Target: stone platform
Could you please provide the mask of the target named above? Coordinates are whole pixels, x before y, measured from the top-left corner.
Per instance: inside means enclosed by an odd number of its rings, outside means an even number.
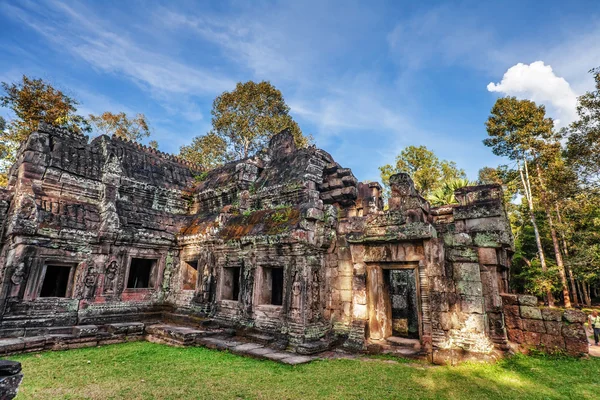
[[[266,359],[288,365],[297,365],[307,363],[320,358],[315,356],[306,356],[287,351],[268,347],[273,340],[267,335],[250,335],[242,337],[234,336],[232,332],[221,329],[197,329],[192,327],[167,324],[152,324],[147,326],[142,323],[114,323],[101,326],[91,325],[83,325],[61,328],[49,328],[42,334],[31,336],[0,339],[0,356],[8,356],[16,354],[51,350],[53,351],[96,346],[143,340],[174,346],[186,347],[191,346],[200,346],[212,349],[228,351],[238,355],[261,359]]]

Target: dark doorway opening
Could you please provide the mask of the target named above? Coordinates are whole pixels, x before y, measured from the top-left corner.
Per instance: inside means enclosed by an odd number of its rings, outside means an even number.
[[[282,305],[283,301],[283,268],[271,268],[271,305]]]
[[[384,280],[389,289],[389,298],[391,305],[392,331],[392,335],[408,338],[419,339],[419,329],[416,282],[414,269],[388,269],[384,271]]]
[[[46,270],[42,286],[39,297],[67,297],[67,292],[69,285],[69,279],[71,274],[72,266],[56,265],[46,265]]]
[[[128,280],[127,284],[127,288],[135,289],[142,288],[151,288],[151,282],[152,270],[156,263],[156,259],[132,258],[130,263]]]
[[[382,265],[367,265],[367,286],[369,330],[369,338],[375,340],[383,340],[392,337],[397,337],[409,339],[420,339],[419,311],[416,269],[384,264]]]
[[[223,269],[223,278],[222,293],[221,295],[222,299],[229,300],[239,301],[240,287],[240,277],[241,267],[227,267]]]

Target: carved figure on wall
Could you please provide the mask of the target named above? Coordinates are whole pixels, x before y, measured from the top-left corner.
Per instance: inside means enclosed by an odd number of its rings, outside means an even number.
[[[88,267],[84,280],[83,297],[86,299],[90,299],[94,297],[96,286],[97,278],[97,274],[93,265],[93,264]]]
[[[26,263],[22,262],[17,265],[17,266],[11,277],[11,282],[15,285],[19,285],[24,281],[26,273],[25,270],[25,264]]]
[[[12,287],[10,293],[10,297],[18,297],[20,292],[21,284],[25,281],[27,273],[24,262],[20,262],[15,269],[12,275],[10,281],[11,279]]]
[[[312,274],[312,280],[311,284],[312,288],[312,299],[311,304],[312,316],[314,320],[319,319],[320,315],[320,282],[318,270],[314,270]]]
[[[291,308],[291,314],[292,318],[296,319],[300,319],[301,314],[302,298],[301,300],[302,292],[302,284],[300,280],[300,275],[298,271],[295,271],[292,283],[292,298],[291,305],[290,310]]]
[[[116,261],[112,260],[106,267],[105,271],[104,282],[104,288],[103,290],[104,294],[114,294],[116,289],[118,265]]]

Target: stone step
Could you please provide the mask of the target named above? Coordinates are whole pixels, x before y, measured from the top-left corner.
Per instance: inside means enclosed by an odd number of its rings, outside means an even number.
[[[305,356],[285,351],[280,351],[269,347],[259,343],[243,342],[230,337],[222,336],[216,336],[212,337],[203,337],[198,340],[197,344],[211,349],[222,350],[226,350],[238,355],[251,357],[261,359],[266,359],[289,365],[297,365],[310,362],[319,358],[312,356]]]
[[[267,334],[257,333],[250,333],[245,335],[247,338],[253,342],[265,344],[267,344],[271,343],[275,341],[275,337]]]
[[[155,338],[159,339],[166,339],[167,342],[174,342],[175,344],[190,345],[194,344],[198,339],[209,334],[209,331],[200,330],[187,327],[175,326],[163,324],[158,324],[146,327],[146,332]]]
[[[391,336],[387,338],[386,337],[386,342],[391,345],[396,346],[403,347],[412,348],[415,350],[420,351],[421,349],[421,345],[419,340],[418,339],[414,339],[406,338],[395,336]]]

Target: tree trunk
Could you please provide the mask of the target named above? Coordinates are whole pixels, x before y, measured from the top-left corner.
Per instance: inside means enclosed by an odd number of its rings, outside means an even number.
[[[586,282],[580,282],[584,298],[584,301],[585,303],[588,307],[591,306],[591,299],[589,295],[589,293]]]
[[[579,300],[576,286],[572,270],[570,266],[567,263],[565,266],[567,271],[571,287],[573,298],[573,303],[577,305],[579,304]],[[563,245],[563,249],[565,257],[568,258],[569,256],[568,248],[566,240],[562,230],[560,234],[561,236],[561,240]],[[559,224],[563,224],[561,215],[558,203],[555,203],[556,211]]]
[[[542,270],[543,272],[547,272],[547,267],[545,257],[542,246],[539,231],[536,220],[534,212],[533,199],[532,197],[530,181],[528,171],[527,162],[524,158],[525,174],[524,176],[523,171],[519,166],[519,170],[526,197],[528,203],[530,218],[532,224],[534,229],[534,233]],[[546,294],[547,301],[549,307],[554,307],[554,300],[551,291],[547,289]]]
[[[555,256],[555,258],[559,271],[561,286],[565,308],[571,308],[571,303],[564,265],[558,239],[554,225],[545,190],[545,185],[542,176],[539,164],[536,162],[535,164],[538,177],[540,184],[540,192],[545,212],[548,219]]]

